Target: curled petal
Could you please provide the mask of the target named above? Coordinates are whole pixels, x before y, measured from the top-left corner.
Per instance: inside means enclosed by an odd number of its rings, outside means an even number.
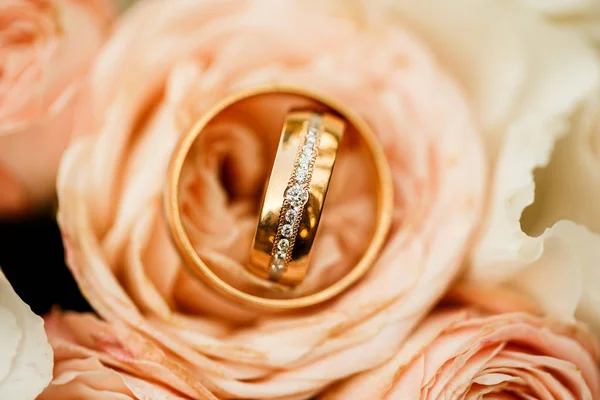
[[[529,295],[538,310],[571,321],[576,315],[598,331],[598,289],[590,283],[597,279],[599,223],[597,209],[600,183],[598,163],[599,125],[597,121],[599,73],[597,54],[584,36],[541,17],[523,4],[461,0],[444,4],[443,13],[436,2],[397,2],[405,19],[427,39],[442,61],[464,85],[481,122],[487,150],[492,166],[491,196],[485,223],[472,255],[468,277],[475,286],[506,285]],[[584,2],[543,2],[549,8],[563,6],[573,11]],[[490,37],[498,38],[494,46],[488,46]]]
[[[600,199],[600,178],[597,145],[600,140],[600,125],[597,120],[598,98],[596,94],[587,99],[569,121],[568,129],[560,139],[542,135],[519,138],[511,134],[507,137],[506,150],[498,167],[490,218],[480,242],[476,247],[469,277],[473,282],[495,283],[512,287],[530,296],[542,312],[555,317],[572,320],[576,317],[589,324],[596,334],[600,335],[600,317],[599,310],[600,289],[593,283],[600,279],[598,265],[600,261],[600,221],[597,214],[597,204]]]
[[[24,303],[13,290],[3,273],[0,270],[0,398],[13,399],[31,399],[38,395],[50,381],[52,377],[53,353],[45,332],[43,320],[32,312],[30,308]]]

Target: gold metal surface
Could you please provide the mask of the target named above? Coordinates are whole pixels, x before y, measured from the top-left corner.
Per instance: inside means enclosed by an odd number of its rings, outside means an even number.
[[[323,302],[341,293],[364,275],[375,261],[384,243],[391,224],[393,207],[392,177],[382,149],[376,137],[367,124],[344,105],[319,93],[293,86],[268,85],[238,92],[222,100],[202,116],[187,134],[182,137],[173,152],[167,173],[164,201],[166,219],[175,245],[184,261],[198,278],[231,299],[260,308],[275,310],[302,308]],[[363,143],[367,150],[374,168],[377,194],[377,209],[375,230],[370,245],[351,271],[333,284],[315,293],[293,298],[275,298],[263,297],[244,292],[221,279],[198,255],[184,227],[180,210],[179,191],[180,180],[183,166],[190,149],[207,124],[222,111],[231,105],[250,97],[270,94],[274,93],[290,94],[304,97],[317,102],[332,110],[344,120],[347,126],[352,126],[359,134]],[[330,175],[327,171],[317,168],[314,173],[316,179],[322,184],[326,179],[322,174]],[[278,192],[285,189],[289,175],[280,179]],[[280,199],[276,199],[278,204],[270,202],[265,205],[267,209],[281,208]],[[314,190],[314,194],[323,193],[325,189]],[[289,279],[297,279],[295,275]]]
[[[343,135],[345,124],[343,120],[328,113],[324,114],[307,111],[295,111],[287,114],[274,163],[265,194],[257,228],[251,251],[248,269],[256,275],[264,279],[270,279],[285,285],[294,286],[301,283],[307,271],[314,240],[318,230],[318,226],[338,151]],[[313,127],[316,136],[313,161],[303,184],[298,183],[294,178],[299,167],[298,163],[311,122],[319,120],[318,125]],[[309,195],[307,203],[303,207],[295,208],[285,200],[286,190],[301,185],[306,187]],[[275,274],[270,270],[278,253],[288,254],[281,262],[286,266],[279,274]],[[280,236],[281,226],[294,226],[293,233],[287,239]],[[300,214],[294,219],[295,223],[285,221],[285,213],[290,209]],[[282,239],[290,243],[290,250],[286,252],[277,250],[277,245]]]

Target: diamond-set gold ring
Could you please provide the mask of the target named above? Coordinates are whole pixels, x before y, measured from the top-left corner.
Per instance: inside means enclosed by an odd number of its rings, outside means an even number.
[[[311,252],[318,228],[332,174],[345,127],[344,121],[333,114],[310,111],[298,111],[294,110],[287,113],[281,135],[278,148],[264,196],[248,265],[248,269],[257,276],[288,286],[296,286],[302,282],[308,270]]]
[[[391,224],[393,207],[392,178],[384,153],[375,135],[363,120],[342,104],[320,93],[294,86],[268,85],[238,92],[220,101],[202,115],[189,132],[182,137],[174,149],[168,169],[164,197],[166,220],[174,243],[183,261],[200,280],[231,299],[260,309],[275,310],[294,309],[311,306],[328,300],[341,293],[361,278],[374,263],[384,243]],[[192,243],[183,223],[180,200],[182,170],[191,148],[209,123],[230,108],[261,96],[292,98],[297,104],[311,104],[315,107],[290,107],[283,116],[273,116],[285,120],[270,176],[266,183],[253,244],[250,249],[246,269],[265,283],[256,290],[247,290],[217,274],[200,256]],[[356,141],[360,142],[367,156],[368,168],[372,170],[376,201],[376,211],[371,240],[363,253],[351,269],[339,279],[325,287],[320,287],[315,291],[298,295],[295,288],[303,282],[310,268],[310,257],[315,241],[330,181],[335,179],[333,171],[342,140],[350,131]]]

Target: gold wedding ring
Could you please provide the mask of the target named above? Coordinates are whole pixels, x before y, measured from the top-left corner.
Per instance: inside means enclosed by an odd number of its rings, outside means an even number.
[[[175,148],[168,168],[164,198],[166,220],[174,243],[183,260],[196,277],[231,299],[263,309],[292,309],[311,306],[330,299],[344,291],[362,277],[374,263],[385,241],[392,219],[392,179],[383,151],[374,134],[366,123],[342,104],[319,93],[292,86],[271,85],[238,92],[225,98],[206,111],[188,133],[183,136]],[[246,291],[220,276],[199,256],[184,226],[180,202],[180,182],[185,161],[193,145],[210,122],[231,107],[255,97],[271,95],[295,96],[315,107],[297,107],[287,110],[273,167],[265,190],[253,244],[249,251],[247,270],[265,282],[265,286],[273,288],[259,293]],[[318,238],[317,229],[324,205],[334,167],[342,138],[349,135],[349,128],[353,134],[353,139],[361,143],[374,174],[373,179],[376,198],[376,211],[371,240],[359,259],[347,273],[333,283],[316,291],[295,296],[294,287],[302,282],[309,269],[311,249]]]
[[[249,270],[259,277],[290,286],[301,284],[307,271],[311,253],[338,151],[345,127],[345,122],[340,118],[332,114],[309,111],[292,111],[287,114],[280,138],[278,149],[266,190],[250,255]]]

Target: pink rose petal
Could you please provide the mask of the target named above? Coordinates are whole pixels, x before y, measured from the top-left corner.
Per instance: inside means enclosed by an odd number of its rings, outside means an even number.
[[[408,339],[405,346],[393,359],[376,369],[362,373],[358,377],[328,391],[322,399],[360,399],[367,398],[386,399],[475,399],[487,394],[493,398],[563,399],[596,399],[600,394],[600,372],[596,363],[598,354],[597,349],[588,347],[591,334],[574,325],[561,324],[523,313],[510,313],[491,315],[469,308],[457,308],[433,313]]]

